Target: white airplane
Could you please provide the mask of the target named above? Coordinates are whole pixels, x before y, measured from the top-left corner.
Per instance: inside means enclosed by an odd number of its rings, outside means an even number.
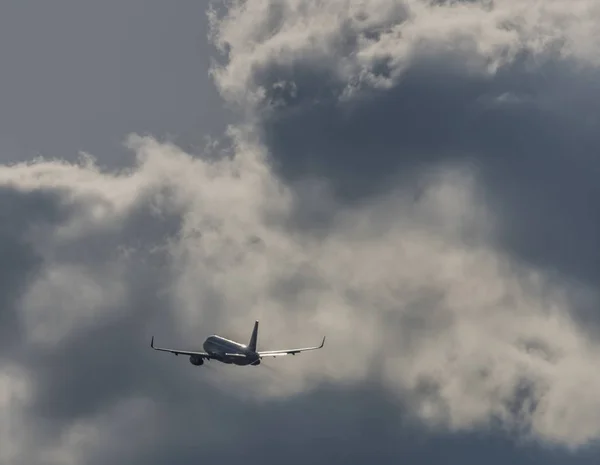
[[[190,363],[196,366],[200,366],[204,364],[204,360],[216,360],[223,363],[241,366],[251,365],[256,366],[260,365],[262,357],[275,357],[289,355],[294,355],[301,352],[323,348],[325,341],[325,337],[323,337],[322,343],[318,346],[302,348],[267,351],[257,351],[258,321],[255,322],[250,340],[248,345],[241,344],[217,335],[212,335],[207,338],[203,344],[204,352],[189,351],[155,347],[154,344],[154,336],[152,336],[151,342],[151,346],[154,350],[163,351],[175,354],[176,356],[180,354],[189,356]]]

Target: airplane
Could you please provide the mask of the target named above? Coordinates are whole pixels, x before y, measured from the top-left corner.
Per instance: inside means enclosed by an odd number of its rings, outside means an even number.
[[[321,349],[325,343],[325,336],[319,346],[291,349],[264,351],[257,351],[257,341],[259,321],[255,321],[249,344],[245,345],[225,338],[217,335],[212,335],[207,338],[203,344],[204,352],[179,350],[159,347],[154,347],[154,336],[152,336],[150,347],[155,350],[172,353],[177,356],[180,355],[189,355],[189,360],[192,365],[199,366],[203,365],[205,360],[209,361],[214,360],[227,364],[231,364],[239,366],[259,366],[263,357],[276,357],[290,355],[294,355],[301,352],[312,350]]]

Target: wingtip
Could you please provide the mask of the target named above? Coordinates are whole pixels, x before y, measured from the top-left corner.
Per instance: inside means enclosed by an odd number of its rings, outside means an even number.
[[[153,348],[154,348],[154,343],[153,345],[154,340],[154,336],[152,336],[151,341],[150,347]]]
[[[322,347],[320,348],[324,347],[325,342],[326,338],[326,336],[324,336],[320,347]]]

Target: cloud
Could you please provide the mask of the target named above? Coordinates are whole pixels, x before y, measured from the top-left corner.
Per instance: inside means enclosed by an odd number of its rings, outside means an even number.
[[[596,435],[600,425],[586,415],[596,407],[597,398],[584,394],[600,381],[594,374],[595,346],[569,318],[569,305],[560,286],[546,284],[543,274],[514,264],[489,243],[489,213],[478,202],[476,178],[463,170],[443,167],[427,176],[417,202],[412,192],[400,188],[361,206],[339,207],[325,237],[289,231],[288,217],[293,211],[293,192],[273,176],[259,150],[240,141],[235,158],[208,163],[150,139],[135,139],[139,165],[129,173],[102,174],[90,166],[70,166],[48,162],[3,169],[15,173],[11,192],[18,197],[49,191],[66,212],[62,221],[45,231],[41,245],[29,244],[40,258],[38,275],[14,307],[24,321],[20,360],[29,374],[34,395],[25,408],[29,420],[52,428],[50,445],[57,455],[83,447],[95,451],[107,438],[100,425],[107,421],[118,430],[121,421],[150,423],[159,410],[182,407],[197,397],[197,381],[213,396],[230,397],[239,403],[301,395],[321,385],[360,384],[370,380],[385,388],[415,420],[457,431],[485,427],[494,418],[547,440],[570,444],[582,443]],[[309,343],[322,334],[329,335],[326,357],[297,357],[275,365],[278,372],[218,369],[206,374],[152,354],[146,347],[148,335],[162,327],[159,337],[166,343],[194,346],[212,330],[245,340],[254,317],[263,320],[260,345],[269,346]],[[85,241],[91,253],[74,254],[72,248]],[[20,234],[40,229],[38,221]],[[183,390],[179,402],[174,392]],[[572,384],[573,378],[588,382]]]
[[[443,161],[472,164],[482,178],[487,199],[501,223],[496,234],[506,249],[520,258],[594,284],[600,276],[596,213],[589,199],[600,197],[594,180],[600,166],[592,154],[600,142],[597,116],[599,109],[598,100],[590,97],[598,92],[598,54],[588,46],[598,41],[598,7],[593,1],[556,1],[541,4],[526,2],[331,2],[325,7],[312,1],[266,2],[236,2],[226,15],[213,17],[215,42],[228,52],[226,62],[212,70],[225,101],[251,111],[253,123],[269,151],[273,167],[288,183],[309,177],[326,178],[337,196],[350,202],[391,188],[402,174],[403,183],[419,177],[422,170]]]
[[[512,62],[526,51],[541,59],[549,53],[596,64],[598,59],[596,45],[600,35],[595,21],[600,13],[597,3],[587,0],[552,0],[541,5],[510,0],[500,2],[482,1],[449,1],[429,2],[421,0],[352,2],[345,0],[332,1],[325,5],[315,0],[293,0],[278,2],[265,0],[256,2],[236,1],[231,3],[224,16],[212,10],[213,40],[227,55],[226,66],[215,69],[218,84],[226,99],[249,103],[275,102],[287,85],[296,91],[297,100],[305,104],[320,94],[315,90],[330,90],[339,98],[353,98],[364,89],[388,89],[398,84],[404,73],[417,63],[432,56],[462,56],[458,68],[468,73],[493,73]],[[310,75],[323,74],[327,77],[317,89],[298,85],[297,79],[307,79],[304,68],[311,70]],[[278,70],[282,79],[270,80],[272,70]]]
[[[465,451],[491,463],[524,463],[528,452],[498,438],[514,436],[556,446],[578,448],[598,438],[598,339],[592,328],[581,324],[584,309],[599,303],[591,283],[597,271],[593,181],[594,103],[588,98],[596,77],[592,2],[550,2],[543,4],[463,2],[239,2],[212,18],[214,38],[230,52],[214,76],[226,102],[241,105],[246,123],[230,129],[226,151],[196,155],[149,137],[130,136],[127,145],[137,158],[132,169],[103,172],[87,154],[77,164],[46,160],[0,167],[0,303],[0,416],[11,419],[6,431],[12,447],[0,451],[2,463],[192,463],[214,459],[280,461],[327,463],[343,455],[350,464],[369,458],[394,463],[401,454],[440,464],[439,450],[466,461]],[[211,332],[246,341],[255,318],[261,320],[259,345],[272,348],[329,340],[324,352],[267,362],[254,370],[211,365],[195,368],[184,360],[149,351],[150,335],[162,344],[196,348]],[[490,432],[500,445],[475,453],[478,435]],[[566,458],[534,450],[542,464]],[[590,40],[584,43],[574,21],[580,18]],[[575,136],[579,151],[567,150]],[[582,453],[578,463],[593,463]]]

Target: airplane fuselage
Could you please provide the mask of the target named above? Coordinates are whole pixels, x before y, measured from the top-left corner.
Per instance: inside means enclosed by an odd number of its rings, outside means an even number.
[[[251,350],[245,345],[225,338],[217,335],[213,335],[208,337],[203,344],[203,349],[212,356],[219,361],[227,364],[231,364],[243,366],[250,365],[256,365],[260,364],[260,358],[259,354]],[[238,356],[232,356],[228,354],[234,354]]]

